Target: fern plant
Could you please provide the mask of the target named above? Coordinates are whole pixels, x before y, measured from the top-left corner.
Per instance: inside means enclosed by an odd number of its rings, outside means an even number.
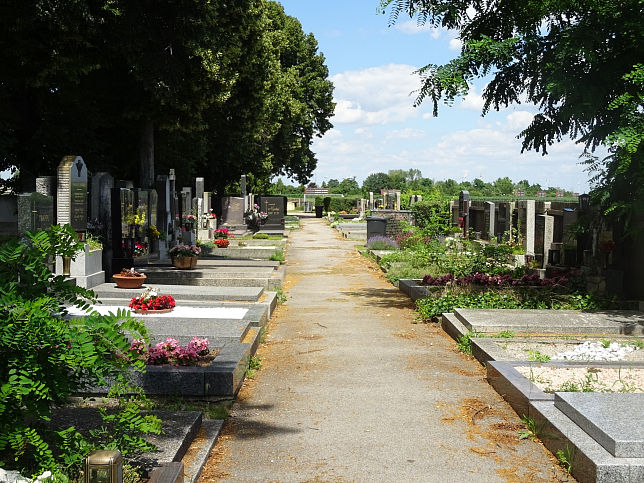
[[[72,304],[87,310],[96,300],[93,292],[76,286],[51,273],[46,263],[49,258],[60,254],[61,240],[74,244],[68,237],[70,228],[58,228],[30,235],[23,243],[12,241],[0,246],[0,367],[0,467],[17,469],[27,475],[50,470],[58,473],[75,465],[78,470],[83,455],[93,446],[91,442],[84,441],[73,427],[55,431],[47,426],[54,406],[64,403],[69,396],[80,391],[88,385],[104,385],[127,373],[131,366],[143,371],[145,365],[130,352],[130,344],[125,334],[146,339],[146,327],[123,311],[104,316],[94,312],[71,322],[64,319],[65,305]],[[128,426],[135,432],[139,429],[150,429],[141,424]],[[68,245],[61,253],[72,253]]]

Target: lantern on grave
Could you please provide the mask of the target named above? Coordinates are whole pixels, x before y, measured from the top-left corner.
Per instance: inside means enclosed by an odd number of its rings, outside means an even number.
[[[122,456],[119,450],[94,450],[85,458],[85,483],[122,483],[123,479]]]

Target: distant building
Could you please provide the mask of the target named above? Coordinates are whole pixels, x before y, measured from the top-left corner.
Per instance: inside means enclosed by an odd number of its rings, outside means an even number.
[[[329,194],[329,192],[328,188],[313,187],[305,187],[305,194],[310,195],[325,195]]]

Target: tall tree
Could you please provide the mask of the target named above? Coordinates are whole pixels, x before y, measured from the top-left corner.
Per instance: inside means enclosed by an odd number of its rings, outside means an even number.
[[[524,150],[532,149],[546,153],[549,146],[568,135],[592,150],[604,142],[611,148],[611,155],[604,160],[591,159],[589,166],[596,171],[597,197],[607,209],[617,210],[626,216],[643,209],[644,191],[643,140],[644,134],[644,48],[644,11],[641,0],[563,0],[541,1],[510,0],[501,2],[446,0],[381,0],[381,7],[390,9],[391,21],[395,22],[402,13],[417,17],[419,22],[455,30],[462,42],[461,56],[444,65],[428,65],[419,70],[423,82],[415,104],[430,98],[436,116],[440,100],[448,102],[466,94],[473,77],[492,76],[484,92],[484,112],[524,100],[537,106],[540,111],[526,129],[520,133]]]

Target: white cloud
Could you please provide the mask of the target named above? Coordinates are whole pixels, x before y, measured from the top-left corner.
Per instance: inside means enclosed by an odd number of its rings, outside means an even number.
[[[518,133],[528,127],[531,122],[532,122],[534,115],[533,113],[523,110],[519,110],[511,113],[506,116],[506,123],[504,128]]]
[[[462,109],[473,110],[478,112],[482,111],[484,104],[484,100],[481,94],[477,92],[476,88],[473,84],[469,84],[469,89],[468,93],[462,100],[458,107]]]
[[[396,139],[416,139],[424,137],[426,135],[425,131],[418,129],[407,128],[405,129],[397,130],[393,130],[388,132],[385,137],[387,140]]]
[[[440,38],[441,33],[441,29],[432,26],[428,24],[419,24],[417,21],[411,20],[403,22],[399,22],[395,24],[395,28],[404,34],[413,35],[421,34],[426,32],[430,32],[430,36],[434,39]]]
[[[391,64],[383,66],[370,68],[358,71],[349,71],[330,77],[335,87],[335,100],[337,104],[333,124],[352,123],[357,123],[368,125],[385,124],[404,121],[418,116],[418,110],[413,108],[413,98],[409,95],[421,85],[418,76],[414,74],[416,67],[398,64]]]
[[[459,38],[454,38],[449,41],[449,49],[452,50],[456,51],[460,51],[462,47],[462,42]]]

